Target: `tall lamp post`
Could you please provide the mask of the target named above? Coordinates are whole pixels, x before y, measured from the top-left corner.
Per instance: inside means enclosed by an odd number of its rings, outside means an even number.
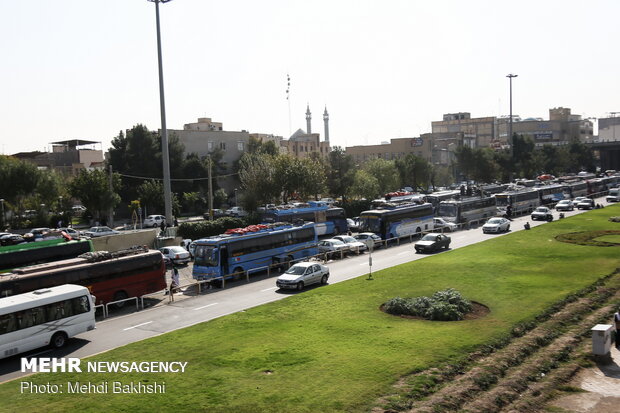
[[[160,102],[162,137],[162,150],[163,172],[163,177],[164,197],[166,221],[170,224],[173,222],[172,213],[171,187],[170,176],[169,154],[167,130],[165,112],[164,88],[163,79],[162,53],[161,48],[160,22],[159,13],[159,3],[166,3],[172,0],[147,0],[155,3],[156,13],[156,25],[157,37],[158,57],[159,79]]]
[[[505,77],[509,78],[510,91],[509,97],[510,101],[509,106],[510,104],[509,132],[510,154],[511,162],[514,166],[514,150],[513,129],[513,125],[512,102],[512,79],[519,75],[513,74],[509,74]],[[514,176],[511,169],[510,178],[511,183]]]
[[[2,216],[2,226],[1,230],[4,230],[5,228],[5,215],[4,204],[5,200],[4,199],[0,199],[1,208]]]

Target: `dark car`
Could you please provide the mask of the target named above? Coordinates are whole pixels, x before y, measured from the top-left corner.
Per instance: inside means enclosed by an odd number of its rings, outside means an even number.
[[[426,235],[414,245],[416,252],[420,253],[427,252],[435,252],[440,250],[443,248],[448,249],[451,241],[450,237],[444,234],[431,233]]]
[[[553,219],[552,211],[548,208],[543,206],[539,207],[538,207],[532,212],[531,216],[531,220],[535,220],[552,221]]]

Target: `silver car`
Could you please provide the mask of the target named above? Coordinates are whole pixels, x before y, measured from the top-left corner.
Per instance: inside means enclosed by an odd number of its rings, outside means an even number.
[[[319,241],[318,245],[318,249],[321,254],[325,254],[330,257],[343,255],[347,253],[349,249],[348,245],[340,240],[334,239],[328,239]]]
[[[493,233],[508,232],[510,229],[510,222],[507,218],[496,217],[488,220],[482,227],[483,233]]]
[[[366,251],[368,248],[366,244],[358,240],[352,236],[342,235],[334,236],[333,238],[341,241],[347,245],[350,252],[354,252],[357,253]]]
[[[190,261],[191,257],[189,252],[184,248],[180,246],[171,246],[169,247],[163,247],[159,249],[163,255],[163,256],[168,258],[175,264],[186,264]]]
[[[328,267],[317,263],[309,262],[300,262],[292,266],[283,274],[278,277],[276,281],[276,287],[284,289],[293,289],[302,290],[305,286],[317,283],[326,284],[329,277],[329,271]]]

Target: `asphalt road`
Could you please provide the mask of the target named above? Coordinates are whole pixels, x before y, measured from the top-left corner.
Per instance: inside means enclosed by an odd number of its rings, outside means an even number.
[[[227,284],[226,289],[212,289],[202,294],[178,294],[174,301],[129,314],[114,317],[98,322],[95,330],[81,334],[72,340],[63,348],[58,350],[42,349],[5,359],[0,361],[0,383],[24,376],[20,369],[20,357],[77,357],[82,358],[106,351],[127,344],[206,321],[263,304],[285,298],[302,292],[280,291],[275,285],[276,273],[269,277],[264,274],[251,277],[249,283],[243,280]],[[415,253],[412,243],[405,242],[398,246],[377,249],[372,252],[372,272],[430,256]],[[329,284],[367,275],[369,270],[369,253],[338,260],[329,261],[330,275]],[[483,234],[479,227],[452,233],[450,250],[504,235],[506,234]],[[546,224],[546,222],[534,221],[528,215],[512,219],[511,232],[523,230],[526,221],[533,227]],[[182,279],[191,278],[191,265],[182,270]],[[566,218],[584,211],[564,212]],[[559,213],[554,211],[554,220],[558,219]],[[606,205],[602,197],[598,202]],[[326,287],[312,286],[306,289]]]

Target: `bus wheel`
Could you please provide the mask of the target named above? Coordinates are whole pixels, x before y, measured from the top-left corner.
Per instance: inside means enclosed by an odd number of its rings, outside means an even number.
[[[112,301],[116,301],[123,300],[128,298],[128,294],[124,291],[117,291],[114,295]],[[124,307],[126,303],[127,302],[123,301],[118,303],[117,304],[116,302],[115,307],[120,309]]]
[[[67,338],[67,335],[63,332],[56,332],[52,337],[50,342],[50,346],[53,348],[60,348],[64,346],[66,342]]]
[[[233,270],[234,275],[233,278],[234,280],[238,280],[242,278],[243,272],[243,268],[239,267],[238,267]]]
[[[298,282],[296,286],[296,288],[299,292],[300,291],[304,288],[304,283],[302,282]]]
[[[339,228],[336,225],[334,228],[334,231],[333,235],[336,236],[340,234]]]

